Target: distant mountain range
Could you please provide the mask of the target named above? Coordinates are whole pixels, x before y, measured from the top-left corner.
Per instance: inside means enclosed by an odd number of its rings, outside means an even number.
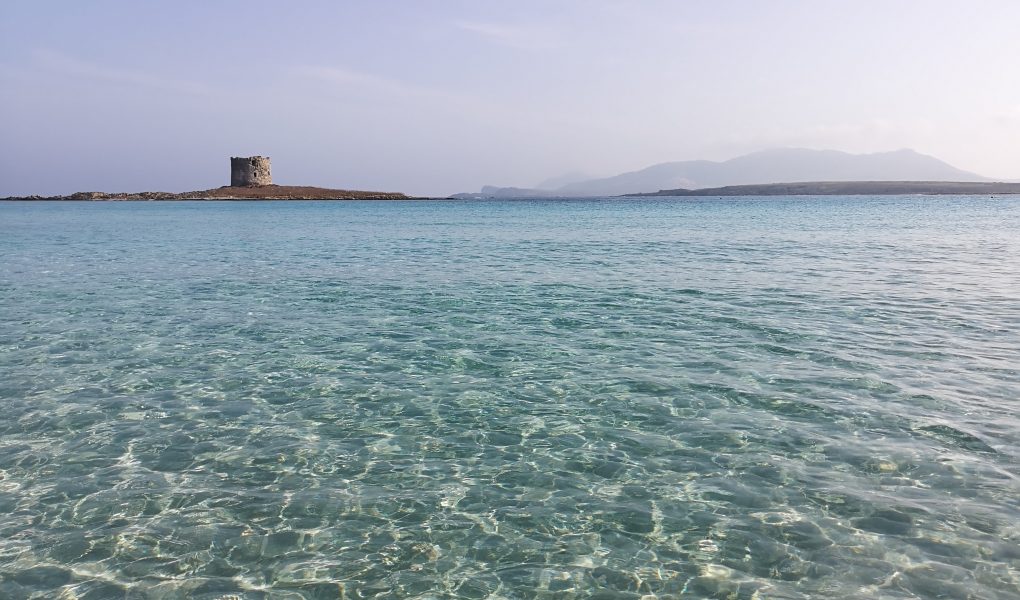
[[[909,150],[867,154],[853,154],[830,150],[790,149],[775,149],[757,152],[720,162],[703,160],[662,163],[640,170],[603,178],[575,180],[575,175],[551,179],[535,188],[523,188],[484,186],[480,192],[454,195],[460,198],[505,198],[611,196],[656,192],[664,190],[708,188],[745,185],[799,182],[900,181],[943,182],[989,182],[989,178],[958,169],[938,159]],[[551,183],[559,185],[547,187]]]

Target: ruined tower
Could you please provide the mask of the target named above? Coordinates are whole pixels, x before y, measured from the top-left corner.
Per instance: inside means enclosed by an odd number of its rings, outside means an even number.
[[[272,185],[270,158],[261,156],[251,157],[231,157],[231,187],[252,187]]]

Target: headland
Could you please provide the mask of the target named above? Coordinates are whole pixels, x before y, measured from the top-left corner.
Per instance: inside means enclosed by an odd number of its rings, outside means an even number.
[[[47,201],[163,201],[196,200],[406,200],[412,198],[400,193],[323,188],[307,186],[284,186],[272,184],[271,161],[266,155],[245,157],[231,157],[230,185],[208,190],[179,193],[159,192],[112,193],[102,192],[79,192],[63,196],[47,196],[7,197],[2,200]]]
[[[335,189],[304,186],[284,186],[271,184],[256,186],[225,186],[208,190],[177,193],[153,191],[125,193],[87,192],[79,192],[62,196],[31,196],[2,198],[2,200],[41,201],[141,201],[226,200],[407,200],[415,198],[401,193]]]

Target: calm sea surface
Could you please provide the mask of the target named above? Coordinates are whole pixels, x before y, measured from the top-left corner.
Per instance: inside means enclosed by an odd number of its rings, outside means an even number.
[[[514,202],[0,203],[0,598],[762,598],[1020,598],[1020,198],[858,198],[678,199]]]

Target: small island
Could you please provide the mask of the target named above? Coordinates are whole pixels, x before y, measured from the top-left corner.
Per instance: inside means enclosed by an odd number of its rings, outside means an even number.
[[[401,193],[319,188],[321,187],[276,185],[272,183],[270,158],[261,156],[247,157],[231,157],[231,185],[212,189],[178,193],[152,191],[140,192],[79,192],[62,196],[30,196],[1,198],[4,200],[37,201],[134,201],[140,200],[155,201],[182,200],[409,200],[414,198]]]

